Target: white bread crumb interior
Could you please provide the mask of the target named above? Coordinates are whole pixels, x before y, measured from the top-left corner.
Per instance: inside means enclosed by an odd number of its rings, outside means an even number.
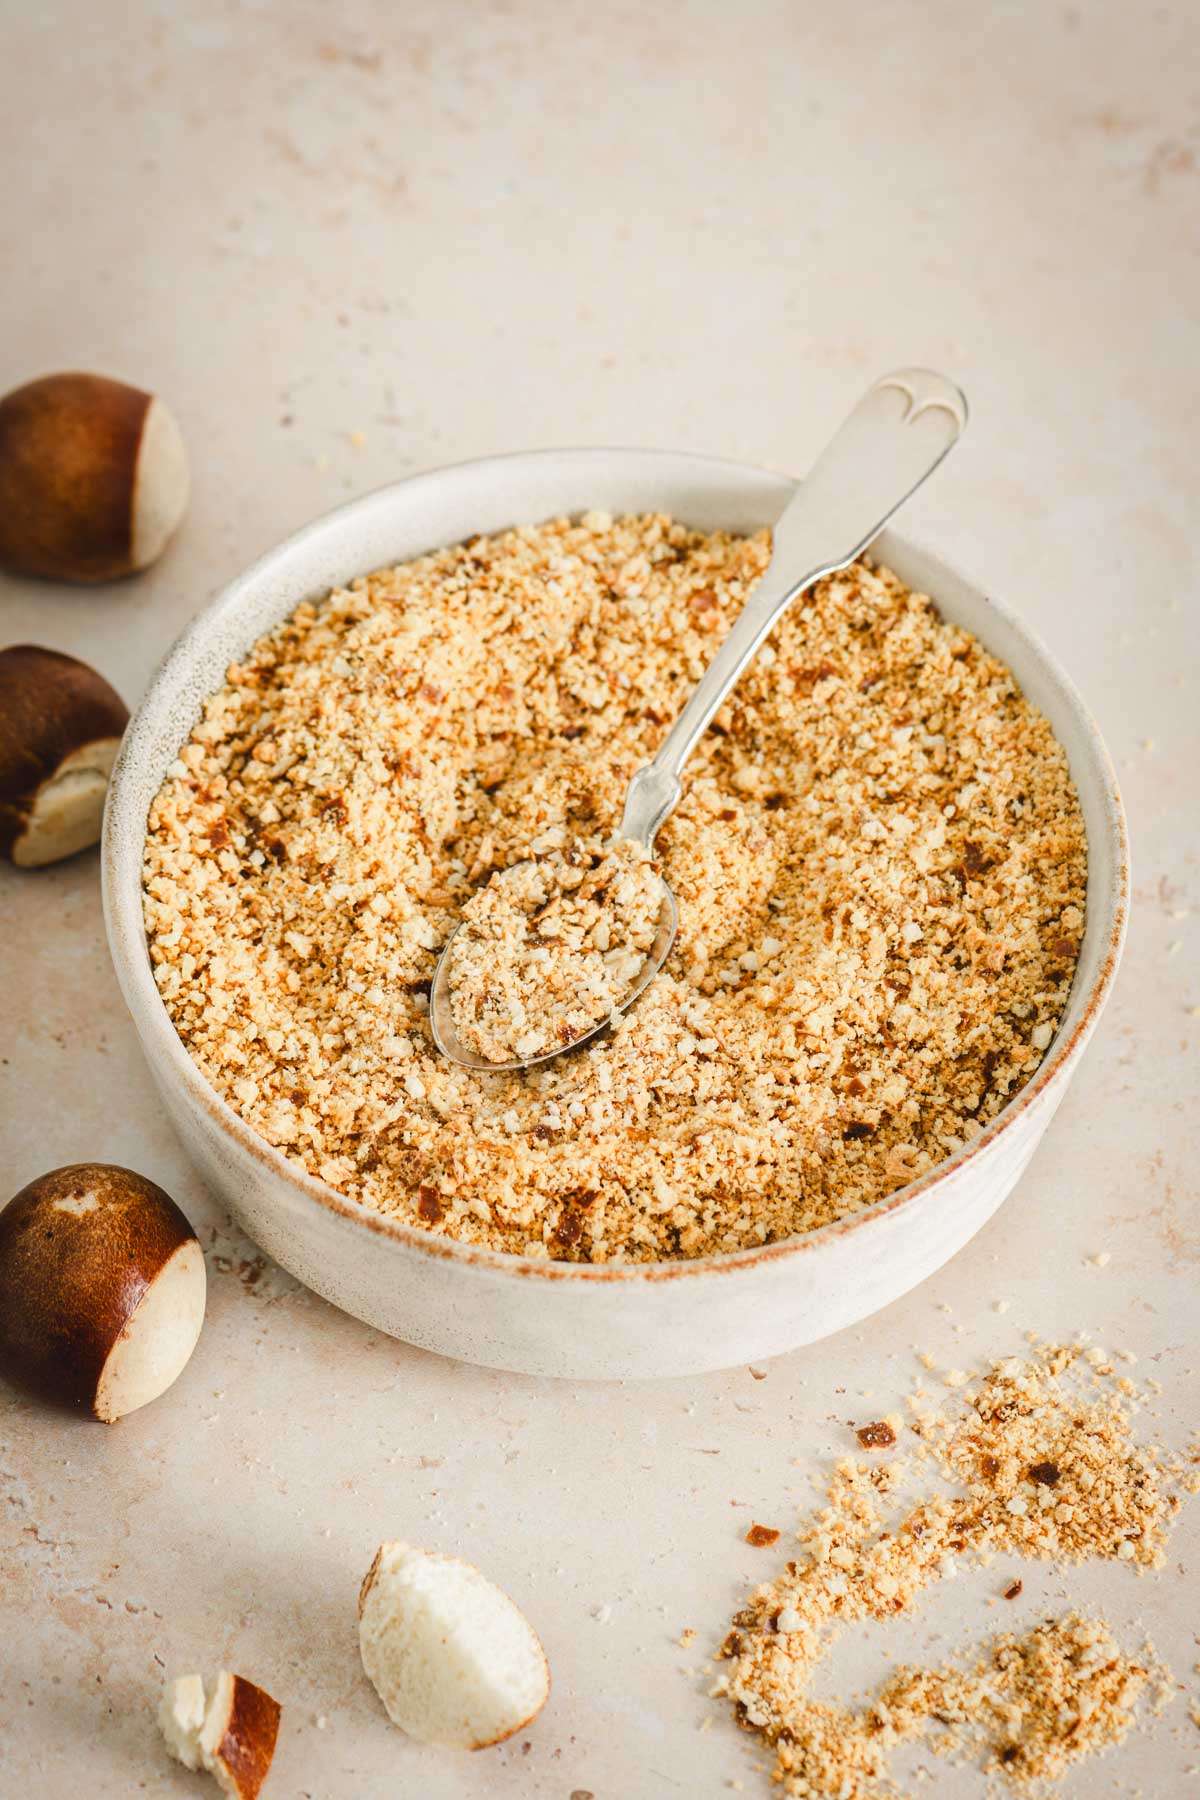
[[[533,1629],[515,1603],[470,1563],[398,1542],[383,1543],[364,1582],[359,1603],[361,1653],[364,1667],[393,1722],[419,1741],[475,1750],[499,1742],[527,1724],[543,1705],[549,1693],[549,1671],[543,1649]]]

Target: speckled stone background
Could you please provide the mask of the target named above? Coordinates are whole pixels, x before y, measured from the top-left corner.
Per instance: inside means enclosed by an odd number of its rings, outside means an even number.
[[[1195,1415],[1200,911],[1195,517],[1200,374],[1200,61],[1186,4],[831,4],[534,0],[244,3],[0,4],[1,389],[55,367],[91,366],[159,389],[178,412],[194,459],[194,504],[179,540],[147,579],[95,592],[0,580],[0,638],[38,641],[91,658],[132,702],[182,624],[254,554],[346,496],[435,463],[513,448],[594,441],[678,446],[800,468],[868,377],[899,362],[928,361],[960,378],[975,410],[965,443],[912,510],[911,525],[1023,608],[1076,677],[1113,749],[1131,815],[1137,904],[1119,989],[1043,1149],[1000,1216],[936,1280],[860,1329],[751,1373],[637,1387],[563,1387],[451,1365],[380,1338],[262,1264],[190,1172],[156,1102],[106,960],[95,855],[36,876],[0,872],[0,1099],[5,1194],[50,1166],[87,1157],[127,1162],[170,1188],[199,1226],[210,1256],[210,1317],[196,1357],[169,1398],[107,1431],[0,1393],[0,1794],[54,1797],[200,1794],[203,1782],[168,1763],[151,1717],[162,1670],[233,1665],[282,1697],[286,1719],[269,1795],[344,1800],[595,1794],[596,1800],[769,1791],[751,1744],[705,1696],[704,1660],[745,1583],[769,1574],[777,1557],[740,1541],[751,1519],[787,1527],[848,1426],[896,1405],[922,1348],[950,1365],[1017,1347],[1026,1328],[1130,1348],[1164,1389],[1145,1428],[1180,1444]],[[356,1662],[355,1584],[385,1534],[465,1552],[510,1589],[543,1633],[556,1680],[550,1706],[522,1740],[474,1760],[420,1750],[388,1725]],[[835,1655],[825,1692],[880,1675],[888,1650],[941,1649],[1085,1597],[1133,1635],[1144,1621],[1187,1689],[1161,1724],[1067,1789],[1181,1795],[1197,1762],[1193,1507],[1177,1529],[1168,1573],[1142,1582],[1115,1565],[1064,1581],[1027,1567],[1023,1598],[998,1610],[991,1575],[931,1595],[906,1638],[870,1633]],[[935,1768],[938,1795],[979,1795],[982,1778]]]

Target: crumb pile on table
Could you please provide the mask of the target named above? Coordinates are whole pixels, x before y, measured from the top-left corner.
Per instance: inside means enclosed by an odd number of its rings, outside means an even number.
[[[605,1040],[525,1074],[475,1074],[436,1055],[426,1013],[434,961],[473,892],[547,833],[585,839],[615,830],[630,774],[652,755],[770,558],[769,536],[697,532],[665,517],[589,514],[471,540],[363,578],[297,611],[227,672],[151,805],[145,856],[145,917],[156,982],[184,1043],[215,1088],[261,1136],[338,1189],[408,1223],[498,1249],[593,1262],[685,1258],[759,1245],[854,1214],[927,1170],[976,1135],[1039,1066],[1063,1012],[1083,932],[1087,844],[1065,754],[1006,668],[886,569],[862,563],[821,583],[792,607],[700,744],[655,854],[680,903],[680,935],[664,972]]]
[[[893,1795],[888,1762],[897,1745],[919,1739],[943,1757],[983,1754],[990,1765],[1019,1783],[1057,1778],[1079,1760],[1120,1742],[1137,1721],[1140,1704],[1160,1709],[1173,1695],[1173,1683],[1148,1644],[1123,1649],[1105,1620],[1073,1612],[996,1636],[978,1661],[899,1668],[870,1700],[858,1707],[816,1700],[810,1692],[813,1675],[839,1633],[857,1620],[887,1620],[914,1607],[931,1586],[998,1558],[1030,1557],[1063,1564],[1106,1559],[1145,1571],[1163,1567],[1167,1532],[1184,1492],[1200,1485],[1196,1463],[1139,1443],[1133,1434],[1134,1384],[1101,1349],[1037,1344],[1027,1356],[1004,1359],[959,1393],[948,1414],[920,1393],[911,1398],[908,1426],[900,1415],[867,1428],[879,1453],[868,1463],[847,1459],[834,1468],[823,1509],[801,1525],[796,1556],[737,1613],[720,1652],[728,1665],[713,1691],[731,1699],[741,1722],[774,1745],[782,1792],[810,1800],[877,1800]],[[1005,1598],[1018,1598],[1023,1583],[1006,1575]],[[907,1437],[911,1450],[890,1454]]]

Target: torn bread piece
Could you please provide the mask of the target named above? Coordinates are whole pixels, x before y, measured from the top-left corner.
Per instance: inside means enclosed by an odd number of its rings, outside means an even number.
[[[198,1341],[205,1314],[206,1274],[202,1248],[188,1219],[165,1191],[137,1172],[117,1165],[81,1163],[52,1170],[32,1181],[0,1210],[0,1375],[55,1403],[85,1411],[108,1425],[162,1395],[182,1373]]]
[[[109,777],[130,714],[112,686],[90,665],[51,649],[26,644],[0,649],[0,854],[24,869],[40,868],[75,854],[98,841]]]
[[[539,1638],[514,1602],[470,1563],[398,1541],[382,1544],[359,1591],[359,1636],[363,1665],[393,1722],[418,1741],[474,1750],[500,1743],[531,1722],[549,1697],[549,1667]]]
[[[273,1758],[281,1712],[280,1704],[262,1689],[234,1673],[220,1671],[207,1698],[204,1681],[199,1675],[182,1676],[166,1684],[159,1708],[159,1724],[170,1752],[189,1769],[212,1772],[223,1792],[237,1800],[254,1800],[264,1785]]]

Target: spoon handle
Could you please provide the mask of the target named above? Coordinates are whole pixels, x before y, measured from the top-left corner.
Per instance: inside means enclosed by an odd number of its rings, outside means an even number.
[[[698,740],[780,616],[798,595],[821,577],[848,565],[867,548],[898,508],[922,484],[956,442],[967,421],[967,401],[955,384],[930,371],[911,367],[883,377],[868,390],[838,430],[774,526],[771,562],[655,756],[631,778],[619,834],[652,845],[655,835],[680,798],[682,770]]]

